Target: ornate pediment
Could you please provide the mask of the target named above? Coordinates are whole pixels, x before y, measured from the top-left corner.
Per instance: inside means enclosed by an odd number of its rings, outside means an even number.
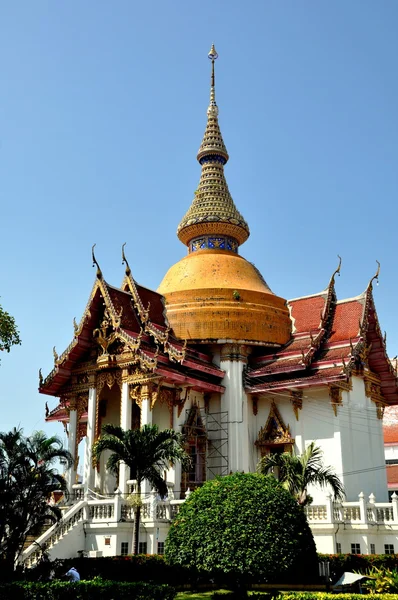
[[[260,429],[258,439],[255,443],[258,446],[269,446],[282,444],[285,445],[290,444],[290,445],[294,444],[294,439],[291,437],[289,425],[286,427],[278,410],[274,402],[272,401],[269,415],[265,426]]]
[[[201,415],[199,406],[195,404],[191,408],[188,412],[187,416],[186,421],[182,429],[182,433],[189,438],[190,437],[197,437],[206,436],[206,429],[203,423]]]

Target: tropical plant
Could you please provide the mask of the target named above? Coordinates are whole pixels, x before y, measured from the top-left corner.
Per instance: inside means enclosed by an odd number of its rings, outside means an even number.
[[[265,475],[272,472],[285,489],[291,493],[296,499],[299,504],[303,506],[310,504],[313,500],[307,491],[309,485],[316,485],[322,488],[330,487],[336,500],[344,500],[344,488],[343,484],[332,468],[323,465],[322,457],[323,453],[321,448],[312,442],[301,455],[297,455],[286,452],[279,454],[270,454],[263,457],[260,461],[257,467],[257,471]]]
[[[16,325],[14,317],[13,317],[0,306],[0,351],[5,351],[9,352],[12,345],[20,345],[21,342],[18,329]]]
[[[0,558],[3,562],[3,574],[13,570],[29,533],[33,533],[41,526],[49,522],[55,522],[62,517],[59,508],[50,504],[51,495],[56,491],[66,489],[66,483],[55,467],[56,460],[63,458],[69,467],[72,463],[72,457],[68,451],[63,448],[61,440],[55,436],[49,438],[42,432],[37,432],[29,437],[25,437],[21,429],[14,428],[11,432],[0,432]]]
[[[178,514],[171,525],[165,547],[166,559],[170,564],[197,570],[199,574],[211,573],[217,580],[242,585],[249,580],[259,582],[299,581],[306,577],[310,580],[317,576],[318,564],[314,540],[303,510],[291,496],[273,478],[254,473],[237,473],[206,482],[202,487],[193,492],[181,506]]]
[[[184,439],[181,434],[171,429],[160,430],[156,425],[145,425],[139,429],[125,430],[118,426],[106,423],[102,428],[101,436],[93,446],[93,464],[98,464],[101,454],[106,450],[110,450],[111,454],[106,462],[106,468],[117,476],[120,464],[124,463],[130,468],[131,476],[137,483],[137,499],[134,503],[134,517],[133,554],[138,554],[140,518],[141,514],[141,486],[144,480],[148,481],[154,490],[162,497],[167,495],[167,485],[163,478],[163,471],[180,460],[185,469],[189,463],[189,458],[184,447]]]
[[[362,587],[372,594],[383,594],[387,593],[398,594],[398,572],[396,568],[391,570],[374,567],[365,574],[369,576],[369,579],[362,584]]]

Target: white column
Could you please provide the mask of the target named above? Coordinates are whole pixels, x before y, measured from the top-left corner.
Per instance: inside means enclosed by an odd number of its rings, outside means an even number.
[[[152,423],[151,398],[151,393],[150,386],[142,385],[141,398],[142,402],[141,405],[141,426],[149,424],[150,426]]]
[[[174,497],[179,500],[181,496],[181,487],[182,469],[181,462],[179,461],[175,463],[173,470],[174,486]],[[178,426],[184,422],[184,414],[181,414],[179,418],[178,413],[179,407],[174,405],[173,409],[174,413],[173,417],[174,429],[177,431],[181,431],[181,427]]]
[[[250,472],[249,432],[248,413],[248,402],[243,386],[243,369],[247,359],[246,348],[238,344],[225,344],[221,349],[221,368],[226,372],[222,383],[225,387],[225,391],[221,398],[221,412],[228,411],[228,470],[234,472],[239,471]]]
[[[151,385],[143,385],[141,389],[141,426],[148,425],[152,425],[151,396]],[[151,487],[146,479],[143,483],[141,491],[144,497],[151,493]]]
[[[76,454],[77,450],[76,446],[77,434],[77,412],[75,403],[71,402],[70,406],[71,408],[69,412],[69,428],[68,445],[68,449],[72,456],[73,460],[73,464],[67,472],[67,485],[70,496],[72,496],[73,492],[73,486],[76,481]]]
[[[360,522],[364,524],[368,522],[367,515],[367,501],[365,500],[365,496],[362,490],[358,496],[359,500],[360,512]]]
[[[395,524],[398,524],[398,497],[396,493],[394,492],[392,495],[391,499],[393,510],[393,520]]]
[[[121,404],[120,425],[122,429],[127,430],[131,430],[132,410],[132,403],[131,399],[129,395],[129,385],[127,382],[123,382],[122,386],[121,397]],[[128,489],[127,482],[130,478],[130,468],[125,464],[121,462],[119,472],[119,488],[122,494],[128,494]]]
[[[89,489],[93,490],[94,486],[95,470],[92,465],[92,447],[94,443],[96,418],[96,409],[97,395],[95,386],[89,389],[88,405],[87,424],[87,428],[84,463],[84,486],[86,495]]]

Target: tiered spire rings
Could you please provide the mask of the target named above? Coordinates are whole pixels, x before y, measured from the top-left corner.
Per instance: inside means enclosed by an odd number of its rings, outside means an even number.
[[[207,111],[207,124],[204,136],[196,158],[202,166],[202,172],[198,188],[191,206],[179,225],[177,232],[179,238],[183,243],[188,245],[190,251],[213,248],[233,251],[237,251],[239,245],[246,241],[250,234],[248,225],[237,209],[230,194],[224,174],[224,166],[229,158],[222,136],[218,121],[218,108],[215,97],[215,72],[214,65],[218,55],[213,44],[208,56],[212,62],[210,96],[210,101]]]

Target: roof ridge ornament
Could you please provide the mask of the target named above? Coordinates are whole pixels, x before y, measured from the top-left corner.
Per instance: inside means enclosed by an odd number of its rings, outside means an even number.
[[[98,279],[102,279],[103,277],[102,272],[98,263],[95,256],[94,249],[96,245],[96,243],[94,243],[92,247],[92,257],[93,263],[92,267],[97,266],[97,270],[96,275]]]
[[[124,252],[124,248],[126,244],[126,241],[122,246],[122,265],[126,264],[125,274],[128,276],[132,275],[131,274],[131,270],[128,262]]]
[[[368,285],[368,289],[370,292],[373,288],[373,281],[376,281],[376,285],[379,285],[380,264],[380,263],[376,258],[376,262],[378,266],[375,274],[370,280]]]
[[[338,259],[339,259],[339,263],[337,268],[332,275],[331,279],[330,280],[329,287],[335,283],[335,279],[336,275],[340,276],[341,267],[342,263],[342,259],[340,255],[337,255]]]

